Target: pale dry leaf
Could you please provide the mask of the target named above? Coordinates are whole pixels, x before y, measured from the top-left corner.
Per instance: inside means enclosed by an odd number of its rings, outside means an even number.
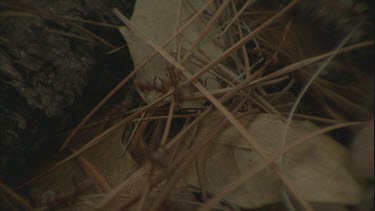
[[[345,205],[341,205],[328,203],[311,203],[311,204],[315,211],[349,211],[349,210]],[[278,204],[267,205],[263,207],[253,210],[255,211],[290,211],[286,205],[284,204],[286,203],[276,203]]]
[[[350,158],[351,163],[350,164],[351,170],[354,175],[361,178],[374,178],[374,120],[370,121],[363,129],[359,131],[355,138],[351,147],[352,151]]]
[[[85,157],[89,160],[106,179],[109,184],[113,186],[117,184],[123,180],[127,173],[131,171],[136,167],[136,163],[130,156],[121,146],[121,142],[125,140],[122,139],[124,132],[127,128],[126,126],[118,128],[111,133],[101,142],[91,149],[84,153]]]
[[[348,156],[348,151],[329,136],[321,135],[287,153],[284,157],[283,161],[285,169],[285,173],[307,201],[344,204],[354,204],[358,203],[360,192],[359,186],[345,167]],[[206,160],[205,169],[200,168],[199,175],[203,175],[204,186],[209,192],[217,193],[223,189],[226,185],[235,180],[247,170],[260,164],[262,160],[258,153],[235,145],[242,146],[247,143],[236,130],[228,124],[228,128],[220,133],[216,141],[222,143],[229,143],[226,145],[214,143],[205,153],[209,153]],[[282,201],[282,182],[270,169],[266,169],[257,175],[238,189],[226,197],[227,200],[242,207],[253,208]],[[249,115],[239,118],[240,121],[256,139],[259,144],[270,154],[281,150],[282,144],[280,140],[284,131],[285,124],[276,116],[268,114],[261,114],[253,116]],[[291,123],[292,128],[288,131],[287,145],[308,133],[319,129],[313,123],[305,121],[303,122],[295,121]],[[217,125],[221,115],[216,113],[212,115],[203,122],[195,138],[196,143],[204,140]],[[199,187],[197,173],[193,167],[191,173],[186,179],[188,184]]]
[[[114,191],[110,192],[109,195],[104,198],[96,207],[100,210],[121,210],[124,204],[128,204],[134,197],[142,193],[142,192],[146,187],[149,183],[149,179],[157,176],[159,172],[151,172],[151,165],[144,165],[138,169],[118,185]],[[109,202],[103,202],[103,200],[108,200],[105,198],[109,198]],[[110,195],[114,195],[110,197]]]
[[[91,195],[99,195],[103,194],[98,185],[86,175],[76,160],[72,160],[44,176],[35,181],[32,186],[30,195],[35,201],[39,202],[39,206],[45,206],[50,204],[42,201],[59,199],[59,195],[68,195],[66,193],[77,191],[82,191],[82,193],[76,194],[72,194],[72,197],[67,200],[75,200],[75,202],[66,207],[65,202],[55,205],[61,208],[60,210],[74,210],[78,211],[89,210],[93,210],[94,202],[98,201],[101,197],[88,197]],[[101,142],[91,149],[81,155],[88,160],[112,187],[113,187],[119,183],[135,168],[136,164],[127,153],[123,151],[120,141],[126,127],[121,127],[110,134]],[[92,184],[83,190],[77,190],[77,184],[88,182],[88,180],[92,181]]]
[[[188,21],[196,13],[182,0],[137,0],[131,22],[151,40],[162,46],[178,31],[178,28]],[[171,85],[169,75],[170,65],[162,56],[158,54],[137,73],[135,83],[137,86],[137,90],[141,96],[147,103],[151,103],[163,94],[161,89],[169,90]],[[181,33],[182,35],[172,41],[165,47],[166,51],[179,60],[176,56],[179,51],[179,46],[181,46],[182,52],[181,57],[183,57],[185,52],[190,50],[193,42],[199,37],[205,26],[199,17]],[[135,33],[126,27],[122,27],[120,31],[126,40],[128,44],[135,66],[139,66],[156,51],[142,40],[138,38]],[[208,61],[218,57],[223,51],[219,45],[219,41],[213,41],[214,37],[209,35],[194,51],[194,60],[199,60]],[[220,87],[214,75],[207,73],[202,75],[201,79],[207,89],[212,90]],[[198,71],[200,68],[193,64],[190,59],[181,64],[192,74]],[[180,106],[187,107],[201,105],[204,101],[201,100],[197,101],[186,101]],[[195,0],[191,0],[197,11],[205,4],[205,1]],[[194,87],[190,86],[183,89],[184,95],[188,95],[196,91]],[[198,47],[205,55],[205,57],[198,51]]]
[[[160,195],[164,183],[159,184],[159,185],[152,189],[145,189],[150,184],[150,180],[153,180],[162,174],[161,169],[153,168],[148,164],[141,167],[137,170],[125,180],[117,187],[118,189],[117,193],[112,195],[114,197],[108,197],[109,201],[99,203],[97,208],[100,210],[124,210],[134,211],[138,210],[139,206],[140,200],[139,200],[130,206],[125,209],[124,206],[130,203],[136,197],[143,194],[146,190],[147,196],[143,204],[143,210],[151,210],[154,203]],[[186,187],[179,183],[176,188],[172,192],[172,193],[164,203],[161,210],[180,210],[189,211],[196,210],[199,204],[189,188]]]

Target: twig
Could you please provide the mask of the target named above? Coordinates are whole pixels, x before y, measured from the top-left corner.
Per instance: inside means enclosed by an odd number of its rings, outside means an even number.
[[[165,127],[161,141],[161,146],[163,146],[165,145],[168,138],[169,132],[171,127],[173,115],[175,107],[175,100],[173,97],[170,104],[170,109],[168,115],[167,122],[165,126]]]
[[[95,180],[102,190],[106,193],[110,191],[111,190],[111,186],[109,184],[105,179],[99,172],[91,162],[87,160],[84,156],[81,155],[77,157],[77,159],[79,163],[84,170],[86,174],[87,175]],[[73,152],[75,152],[74,148],[70,150]]]
[[[316,72],[309,80],[302,90],[299,94],[291,110],[287,120],[283,135],[281,141],[282,148],[285,148],[288,131],[294,114],[298,106],[306,92],[309,88],[310,86],[319,75],[322,71],[333,59],[338,54],[339,50],[343,48],[350,39],[354,33],[359,27],[362,23],[363,22],[359,22],[354,28],[345,38],[335,50],[324,62],[319,68]],[[296,210],[295,209],[289,198],[288,194],[284,191],[283,190],[283,194],[287,203],[287,205],[289,205],[292,210]],[[283,157],[280,157],[280,164],[283,169]]]
[[[235,15],[232,19],[227,26],[219,36],[220,37],[222,37],[226,32],[238,18],[242,13],[250,4],[254,2],[254,0],[247,0],[247,1],[242,7]]]
[[[374,45],[374,41],[372,40],[370,41],[366,41],[356,44],[351,45],[340,49],[336,52],[336,50],[313,57],[297,62],[285,67],[270,74],[259,79],[252,81],[249,85],[249,86],[253,86],[261,82],[279,77],[297,70],[305,66],[309,65],[326,58],[329,57],[334,54],[340,54],[349,52],[355,50],[361,49],[367,47],[373,46]]]
[[[194,148],[184,154],[188,156],[187,157],[183,156],[180,157],[185,159],[179,159],[175,161],[174,166],[175,171],[171,178],[169,180],[165,187],[163,192],[161,192],[160,196],[153,205],[153,210],[158,210],[168,195],[169,193],[178,181],[179,179],[185,171],[184,170],[188,167],[191,162],[197,158],[199,152],[206,147],[208,143],[214,140],[222,131],[227,125],[227,119],[223,118],[223,119],[213,132],[205,141],[197,143],[196,144],[195,148]],[[233,115],[236,115],[237,113],[245,102],[246,102],[246,98],[244,98],[244,100],[238,105],[233,109]]]
[[[69,143],[70,143],[72,139],[83,125],[95,114],[96,114],[103,105],[110,99],[129,81],[135,76],[137,72],[141,69],[153,58],[159,53],[155,51],[154,53],[143,62],[126,77],[104,98],[85,116],[77,126],[73,129],[71,133],[65,141],[61,148],[62,151]],[[210,0],[186,23],[169,39],[162,45],[163,47],[167,46],[170,42],[186,28],[192,24],[195,19],[202,13],[203,13],[208,6],[214,1]],[[172,92],[168,93],[171,94]]]
[[[107,27],[116,29],[121,26],[106,23],[102,23],[94,21],[88,20],[84,20],[82,19],[69,17],[58,15],[36,11],[35,10],[21,7],[14,4],[7,3],[3,2],[0,2],[0,6],[7,8],[9,8],[22,11],[25,12],[42,17],[47,19],[51,19],[60,21],[75,22],[81,23],[98,26]]]
[[[351,122],[347,123],[342,123],[327,127],[317,130],[305,135],[291,144],[287,147],[278,152],[273,154],[270,158],[264,161],[260,164],[245,171],[241,177],[233,182],[229,184],[220,192],[216,194],[214,198],[205,203],[198,211],[206,211],[210,210],[226,196],[235,190],[240,187],[246,182],[258,174],[269,166],[272,162],[277,160],[286,153],[295,148],[303,144],[307,141],[315,137],[336,129],[353,126],[363,124],[362,122]]]
[[[249,78],[251,74],[251,67],[249,59],[249,56],[247,52],[246,46],[245,45],[241,48],[243,60],[245,65],[245,69],[244,71],[247,79],[248,78]],[[243,39],[244,36],[243,33],[240,20],[238,19],[236,19],[236,23],[239,36],[240,39]],[[238,14],[238,12],[236,8],[235,2],[233,0],[232,2],[232,9],[234,14]]]
[[[214,97],[210,94],[208,90],[198,82],[194,80],[192,82],[197,89],[203,93],[206,97],[229,121],[240,133],[257,152],[265,159],[268,157],[264,150],[262,146],[257,143],[254,138],[240,122]],[[172,65],[184,75],[189,81],[194,76],[190,73],[165,50],[152,40],[149,39],[144,33],[139,30],[123,15],[119,11],[115,9],[114,12],[119,19],[129,27],[132,31],[137,32],[138,37],[159,52],[159,54],[163,57]],[[285,185],[305,210],[313,210],[311,206],[303,199],[302,199],[298,193],[295,188],[290,182],[288,178],[282,173],[277,164],[273,163],[271,167],[276,173],[284,183]],[[292,8],[299,0],[294,0],[287,6],[281,11],[285,12]]]
[[[75,152],[70,155],[63,160],[57,163],[52,167],[46,171],[34,177],[21,185],[20,185],[16,188],[19,188],[30,184],[36,180],[64,164],[69,161],[73,159],[77,156],[81,154],[102,141],[104,138],[114,130],[133,120],[144,113],[145,112],[155,109],[154,107],[162,102],[169,95],[165,95],[157,100],[151,104],[141,109],[130,115],[126,118],[120,121],[103,132],[90,141]],[[172,92],[168,93],[171,94]]]
[[[225,0],[220,6],[213,16],[210,20],[205,27],[205,29],[201,32],[199,36],[193,43],[187,53],[183,57],[181,62],[182,64],[187,61],[187,60],[193,53],[199,44],[206,38],[208,34],[212,29],[215,25],[217,23],[218,19],[227,6],[230,2],[232,0]]]
[[[342,121],[339,121],[332,119],[325,118],[313,116],[302,114],[296,114],[295,112],[294,117],[297,117],[311,120],[321,122],[335,124],[342,123]],[[285,116],[289,116],[289,111],[288,113],[286,112],[281,112],[281,114]]]
[[[30,203],[26,200],[21,196],[14,191],[9,187],[6,185],[1,181],[0,182],[0,190],[1,190],[22,207],[27,210],[31,210],[29,211],[36,210],[29,204]]]
[[[294,0],[272,17],[266,21],[264,23],[249,34],[239,41],[237,43],[227,50],[220,56],[212,61],[203,68],[198,72],[193,75],[189,80],[183,83],[183,85],[186,85],[197,79],[201,75],[216,65],[223,60],[231,55],[231,54],[239,49],[253,38],[262,31],[269,26],[276,20],[286,13],[288,11],[292,9],[299,1],[300,0]]]

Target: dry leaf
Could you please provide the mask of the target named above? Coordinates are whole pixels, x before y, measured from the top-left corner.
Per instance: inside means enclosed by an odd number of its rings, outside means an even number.
[[[72,196],[65,201],[62,200],[61,204],[56,204],[57,207],[62,208],[58,210],[74,210],[78,211],[89,210],[93,210],[94,201],[96,203],[101,197],[84,197],[86,196],[102,194],[98,186],[93,179],[89,178],[82,169],[76,160],[72,160],[37,180],[33,185],[31,189],[31,198],[38,202],[40,206],[50,205],[49,200],[60,200],[58,195],[63,196],[79,191],[82,193],[76,194],[71,194]],[[123,151],[120,143],[122,135],[124,131],[124,127],[121,127],[110,134],[101,142],[94,147],[83,154],[83,157],[88,160],[105,179],[109,184],[113,187],[122,181],[135,167],[135,163],[126,152]],[[86,188],[81,190],[77,189],[77,184],[85,183],[90,180],[92,180],[92,184]],[[73,199],[75,202],[64,208],[66,206],[65,202],[68,202]]]
[[[363,178],[374,178],[374,122],[373,120],[365,126],[356,136],[351,147],[352,149],[350,166],[353,174],[358,177]]]
[[[124,181],[120,184],[121,190],[108,202],[104,204],[100,204],[100,210],[127,210],[132,211],[139,210],[140,202],[138,201],[132,204],[130,203],[134,198],[135,197],[144,194],[145,189],[148,196],[147,197],[143,204],[143,210],[151,210],[151,207],[153,207],[154,203],[160,195],[160,191],[163,190],[161,185],[151,190],[146,188],[150,184],[149,181],[154,179],[159,176],[162,172],[155,168],[151,171],[151,165],[144,165],[131,175]],[[178,210],[189,211],[196,210],[199,204],[189,188],[178,185],[172,192],[172,193],[164,203],[161,210],[171,211]],[[129,203],[132,205],[125,209],[124,205],[128,205]]]
[[[287,153],[284,157],[285,173],[307,201],[344,204],[354,204],[358,203],[360,192],[359,186],[346,169],[345,164],[348,154],[347,150],[328,136],[321,135]],[[229,127],[222,131],[218,137],[214,146],[209,147],[205,154],[206,160],[205,164],[200,163],[200,170],[199,175],[204,175],[200,179],[207,191],[217,193],[229,183],[234,181],[247,170],[263,162],[258,154],[251,150],[239,147],[247,144],[235,128]],[[226,200],[245,208],[254,208],[282,201],[282,183],[271,169],[267,169],[260,173],[234,192],[227,196]],[[259,144],[270,154],[280,150],[282,146],[281,141],[285,125],[277,116],[266,114],[260,114],[256,116],[249,115],[239,118],[240,122],[248,128],[249,132],[253,134]],[[308,121],[303,122],[294,121],[287,137],[287,145],[306,134],[319,128]],[[195,141],[200,143],[217,126],[220,119],[217,114],[205,120],[197,134]],[[197,173],[193,167],[187,179],[188,184],[199,186]]]
[[[131,22],[149,38],[161,46],[177,32],[179,27],[188,21],[196,13],[187,5],[186,1],[178,0],[137,0]],[[168,75],[170,70],[173,69],[167,61],[163,57],[158,54],[139,71],[135,80],[138,91],[143,99],[149,103],[155,100],[170,89],[172,84]],[[204,29],[205,25],[200,18],[199,18],[182,32],[182,36],[170,42],[164,49],[178,60],[179,49],[181,45],[182,53],[180,58],[184,56],[183,52],[189,51],[193,43]],[[138,38],[136,34],[130,31],[126,27],[122,27],[120,30],[127,42],[135,65],[136,67],[140,66],[143,62],[156,51],[142,40]],[[205,39],[195,50],[194,55],[194,61],[198,60],[209,61],[221,55],[222,49],[218,46],[218,42],[214,42],[212,37]],[[214,75],[207,73],[202,75],[201,80],[208,90],[219,88],[219,85]],[[193,60],[189,60],[182,64],[191,74],[196,72],[200,69],[190,61]],[[181,106],[186,107],[201,105],[202,101],[185,101]],[[197,10],[201,9],[205,2],[198,0],[193,0],[192,3]],[[183,89],[185,97],[196,91],[192,86]],[[198,47],[206,55],[204,56],[198,51]],[[172,81],[177,81],[173,78]]]

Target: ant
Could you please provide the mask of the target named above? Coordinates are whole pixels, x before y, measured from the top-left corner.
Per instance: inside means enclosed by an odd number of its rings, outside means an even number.
[[[161,95],[165,94],[169,91],[174,88],[174,90],[173,97],[177,104],[181,104],[184,100],[185,99],[183,90],[179,87],[179,79],[180,81],[179,75],[176,71],[175,67],[170,65],[166,68],[167,72],[167,76],[168,80],[164,80],[162,79],[158,76],[154,77],[154,79],[153,84],[146,83],[142,82],[139,82],[135,84],[138,89],[144,92],[154,91],[161,94]]]
[[[256,55],[260,57],[264,57],[266,60],[270,62],[270,64],[274,64],[278,63],[278,59],[275,54],[268,50],[263,48],[258,47],[251,49],[251,54]]]
[[[124,100],[123,100],[117,104],[114,105],[106,114],[106,118],[109,119],[113,119],[119,116],[119,114],[124,114],[130,110],[131,109],[131,105],[127,102],[130,100],[126,99]]]

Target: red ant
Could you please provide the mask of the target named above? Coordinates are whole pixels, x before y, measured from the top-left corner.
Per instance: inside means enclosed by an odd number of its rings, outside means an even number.
[[[275,54],[266,49],[261,48],[257,47],[251,50],[251,54],[254,54],[260,57],[264,57],[266,60],[270,62],[270,64],[276,64],[278,61],[278,59]]]
[[[173,95],[174,99],[176,100],[177,104],[182,103],[184,100],[184,94],[182,90],[178,86],[179,77],[174,67],[173,66],[169,66],[166,68],[167,72],[167,78],[170,80],[164,80],[162,79],[158,76],[154,77],[154,79],[153,84],[146,83],[140,82],[136,83],[136,87],[140,90],[145,92],[150,91],[155,91],[161,94],[165,94],[173,88],[175,89]]]
[[[129,111],[131,107],[128,102],[128,99],[124,99],[126,100],[123,100],[117,104],[114,105],[106,114],[106,118],[111,119],[113,119],[119,116],[119,114],[124,114]]]

